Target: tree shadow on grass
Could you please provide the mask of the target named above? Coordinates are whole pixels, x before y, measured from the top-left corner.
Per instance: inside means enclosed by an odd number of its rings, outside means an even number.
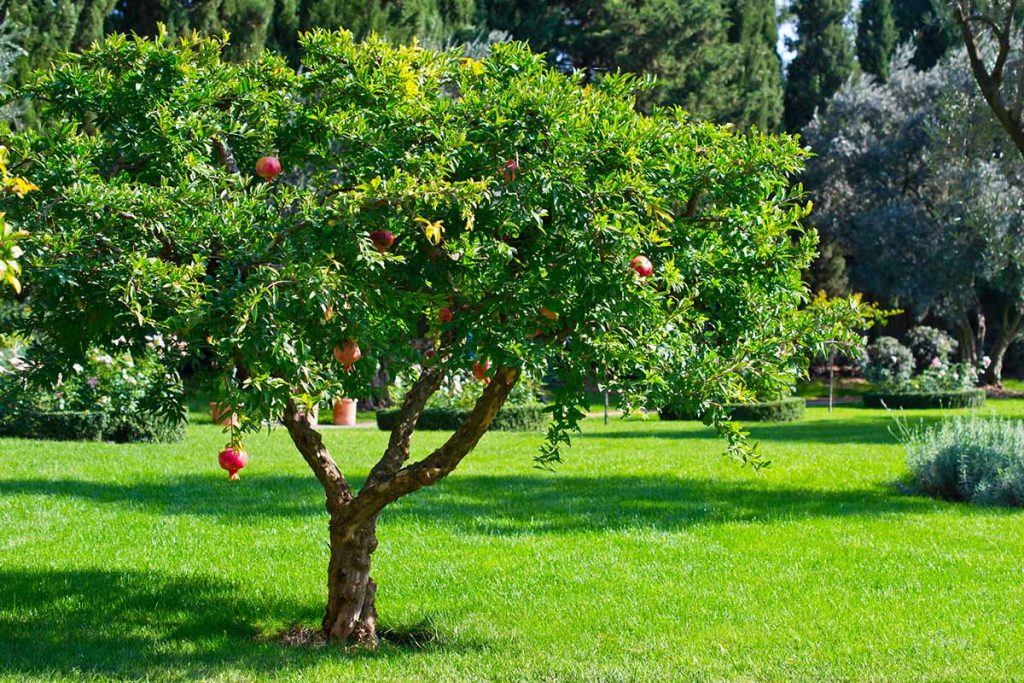
[[[226,675],[229,679],[259,680],[283,669],[297,671],[323,665],[325,659],[382,658],[394,659],[411,656],[431,645],[420,642],[386,642],[378,652],[330,647],[288,647],[275,638],[262,635],[253,624],[262,617],[277,618],[296,617],[312,625],[320,620],[319,607],[269,600],[257,603],[239,598],[239,585],[206,577],[170,575],[144,571],[66,570],[0,570],[0,674],[19,678],[31,675],[44,678],[56,674],[74,677],[91,675],[118,680],[189,680]],[[444,649],[479,646],[469,641],[441,638]],[[403,633],[409,629],[383,627],[382,631]]]

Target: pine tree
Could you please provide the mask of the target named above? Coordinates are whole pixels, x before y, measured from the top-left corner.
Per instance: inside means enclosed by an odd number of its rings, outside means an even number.
[[[872,75],[881,82],[887,82],[889,75],[889,61],[896,44],[896,31],[891,0],[864,0],[860,8],[856,42],[858,62],[864,72]]]
[[[799,132],[813,117],[816,110],[824,105],[853,72],[854,60],[853,49],[843,21],[850,9],[848,0],[797,0],[795,7],[798,25],[798,36],[790,45],[797,54],[789,65],[785,87],[785,124],[788,131]]]
[[[762,131],[776,131],[781,123],[783,107],[782,74],[782,63],[777,51],[778,29],[774,0],[734,0],[729,38],[730,43],[737,46],[738,63],[733,71],[737,79],[733,89],[736,105],[726,119],[745,129],[755,126]]]

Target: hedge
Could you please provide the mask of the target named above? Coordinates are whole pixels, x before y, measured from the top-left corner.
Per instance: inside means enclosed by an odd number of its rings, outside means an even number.
[[[491,425],[490,430],[507,431],[532,431],[545,429],[550,417],[539,403],[527,405],[504,406],[496,415]],[[421,413],[416,429],[428,431],[453,431],[460,426],[470,411],[450,408],[427,408]],[[389,409],[376,412],[377,425],[381,430],[390,431],[394,428],[399,413],[399,409]]]
[[[779,422],[799,420],[804,416],[806,402],[802,397],[793,396],[776,401],[752,403],[733,403],[725,405],[732,419],[745,422]],[[659,412],[662,420],[692,420],[697,419],[695,415],[681,411],[676,411],[671,408],[662,408]]]
[[[985,390],[978,388],[962,390],[941,392],[920,392],[890,393],[874,392],[863,394],[864,407],[873,408],[880,408],[884,407],[896,409],[973,408],[984,406],[986,398]]]
[[[173,424],[149,415],[120,416],[98,411],[31,411],[15,416],[9,416],[0,422],[0,436],[52,440],[136,442],[143,441],[166,442],[179,440],[184,435],[184,424]]]

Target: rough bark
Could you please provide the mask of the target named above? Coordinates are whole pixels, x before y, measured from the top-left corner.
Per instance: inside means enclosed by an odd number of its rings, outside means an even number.
[[[283,420],[294,443],[324,488],[327,508],[330,513],[330,557],[328,569],[328,599],[322,623],[324,633],[331,643],[353,643],[373,648],[377,645],[375,599],[377,587],[370,575],[371,557],[377,545],[376,524],[380,513],[386,505],[411,492],[433,484],[447,476],[476,445],[507,398],[519,377],[519,369],[498,368],[489,384],[464,422],[443,445],[422,460],[409,465],[410,443],[416,422],[430,396],[437,391],[445,373],[440,363],[425,369],[406,395],[397,424],[391,435],[387,449],[358,494],[354,495],[337,464],[329,454],[316,427],[315,418],[293,400],[288,403]]]

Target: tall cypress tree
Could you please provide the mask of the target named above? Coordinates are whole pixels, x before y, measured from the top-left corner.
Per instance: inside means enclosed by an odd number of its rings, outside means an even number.
[[[797,54],[788,67],[784,93],[786,130],[798,133],[813,117],[816,109],[823,106],[853,72],[854,60],[853,48],[843,22],[850,9],[849,0],[795,0],[798,36],[790,45]]]
[[[858,61],[863,71],[874,76],[881,82],[887,82],[889,75],[889,61],[896,44],[896,31],[891,0],[864,0],[861,4],[857,30],[856,44]]]
[[[949,15],[949,3],[944,0],[896,0],[893,6],[893,13],[897,34],[897,44],[912,42],[914,46],[914,56],[911,62],[920,70],[929,70],[952,48],[960,44],[961,38],[955,23]]]
[[[733,70],[736,80],[733,89],[735,105],[732,111],[727,114],[727,120],[745,128],[754,126],[763,131],[776,131],[781,123],[783,110],[782,63],[777,50],[778,27],[774,0],[733,0],[729,40],[736,48],[736,57],[738,62]]]

